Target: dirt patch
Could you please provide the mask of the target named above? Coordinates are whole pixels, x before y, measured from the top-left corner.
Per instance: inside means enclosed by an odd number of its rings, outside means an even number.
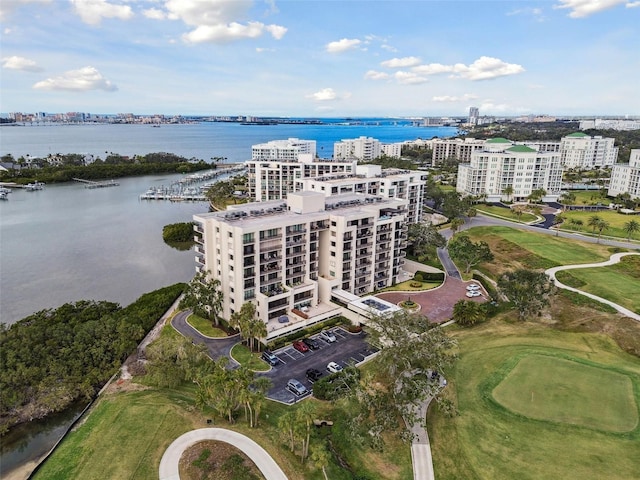
[[[150,387],[143,385],[134,382],[129,379],[124,379],[120,378],[120,379],[115,380],[105,389],[104,394],[110,394],[124,392],[137,391],[146,390],[150,388]]]
[[[264,480],[264,477],[256,466],[242,451],[227,443],[209,440],[198,443],[184,451],[179,464],[180,480]]]

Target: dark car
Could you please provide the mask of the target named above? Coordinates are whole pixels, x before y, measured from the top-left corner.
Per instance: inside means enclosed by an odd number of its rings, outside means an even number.
[[[275,354],[268,350],[265,350],[262,354],[262,359],[272,366],[274,366],[278,364],[279,363],[279,359]]]
[[[313,368],[309,368],[311,369],[306,370],[306,375],[307,379],[313,382],[317,381],[323,374],[322,372],[317,369]]]
[[[293,347],[294,348],[299,351],[304,353],[309,351],[309,348],[304,342],[300,341],[294,341],[292,345]]]
[[[312,350],[316,350],[320,348],[318,341],[312,338],[306,338],[301,341],[306,345]]]

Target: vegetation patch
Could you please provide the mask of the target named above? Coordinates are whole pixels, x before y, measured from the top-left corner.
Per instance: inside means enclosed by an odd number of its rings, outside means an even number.
[[[264,478],[257,467],[242,451],[227,443],[216,441],[204,441],[192,446],[184,452],[180,460],[180,480],[201,480],[205,479],[228,480],[258,480]]]
[[[539,218],[534,214],[527,212],[522,212],[520,213],[510,208],[506,208],[493,205],[488,205],[480,204],[476,206],[477,212],[485,213],[493,216],[497,216],[520,222],[526,223],[531,222]]]
[[[235,344],[231,351],[231,357],[242,366],[254,371],[269,371],[269,366],[265,362],[261,360],[259,353],[251,352],[249,348],[241,344]]]
[[[227,333],[223,330],[212,325],[211,321],[200,316],[195,314],[191,314],[187,319],[187,323],[196,330],[204,336],[216,338],[227,337]]]
[[[638,215],[627,215],[611,210],[602,210],[598,211],[567,211],[562,214],[565,219],[561,228],[596,235],[602,234],[604,236],[616,237],[618,238],[640,240],[640,230],[636,229],[630,232],[626,230],[625,226],[632,222],[638,222]],[[600,232],[598,225],[593,220],[594,216],[606,223],[606,227]]]
[[[436,479],[483,478],[574,479],[591,478],[626,479],[639,477],[640,471],[637,454],[640,448],[640,430],[637,425],[638,405],[640,397],[640,359],[624,354],[607,335],[563,332],[556,327],[528,322],[510,323],[498,318],[470,329],[458,329],[451,332],[458,342],[459,359],[454,367],[444,371],[449,384],[444,392],[456,405],[460,415],[450,419],[435,405],[429,409],[428,422]],[[622,379],[621,386],[612,387],[628,396],[633,395],[632,411],[602,413],[607,420],[598,426],[598,419],[589,419],[587,409],[581,409],[580,422],[592,421],[589,426],[558,421],[563,412],[552,402],[561,402],[567,410],[569,400],[563,393],[562,385],[580,388],[582,393],[598,390],[598,395],[615,380],[605,379],[611,373],[613,378]],[[571,318],[560,318],[561,328],[593,330],[618,328],[612,316],[597,314],[595,320],[589,320],[588,310],[571,307],[565,314]],[[533,375],[531,380],[518,373],[503,387],[512,398],[508,408],[492,399],[492,391],[526,357],[532,362],[523,370]],[[560,372],[558,384],[548,387],[560,397],[554,400],[547,398],[548,418],[538,419],[531,418],[536,402],[541,401],[544,388],[552,382],[556,371]],[[639,327],[629,322],[620,325],[621,335],[634,335],[637,343]],[[600,405],[596,397],[586,400],[598,416]],[[624,386],[625,380],[632,384],[632,393]],[[550,359],[539,367],[537,362],[542,358]],[[517,381],[522,385],[522,392],[517,392]],[[635,413],[636,426],[630,425]],[[629,428],[633,430],[622,433],[617,432]],[[534,406],[530,400],[534,391]],[[585,385],[596,382],[597,386]]]
[[[189,250],[195,243],[194,236],[194,222],[184,222],[182,223],[171,224],[163,227],[163,239],[166,244],[181,251]]]
[[[635,401],[632,382],[628,376],[608,369],[604,369],[571,360],[543,355],[527,355],[519,360],[516,365],[493,390],[493,398],[499,403],[516,414],[535,419],[582,426],[599,430],[622,433],[631,431],[636,427],[638,420],[638,407]]]

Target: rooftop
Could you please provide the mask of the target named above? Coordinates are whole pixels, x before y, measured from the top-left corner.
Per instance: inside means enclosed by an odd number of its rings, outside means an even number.
[[[511,141],[505,138],[499,137],[495,137],[497,138],[492,138],[487,140],[486,143],[489,144],[495,144],[512,143]]]
[[[567,134],[567,138],[581,138],[588,137],[590,136],[582,132],[576,132],[568,135]]]
[[[523,145],[516,145],[505,150],[508,152],[521,153],[534,153],[538,151],[530,147]]]

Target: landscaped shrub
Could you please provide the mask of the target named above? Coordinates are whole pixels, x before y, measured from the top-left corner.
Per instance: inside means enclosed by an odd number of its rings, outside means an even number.
[[[494,299],[498,299],[498,294],[496,288],[482,276],[474,272],[472,279],[482,284],[483,287],[487,292],[490,298]]]
[[[414,276],[414,280],[417,282],[422,282],[423,280],[423,274],[421,272],[417,272]]]
[[[313,384],[313,393],[314,397],[320,400],[334,400],[348,394],[351,390],[360,380],[360,371],[355,367],[346,367],[340,372],[321,378]]]
[[[435,281],[443,282],[445,277],[444,272],[427,272],[417,271],[413,278],[417,280],[417,276],[420,275],[422,279],[421,281],[426,282],[437,282]]]

